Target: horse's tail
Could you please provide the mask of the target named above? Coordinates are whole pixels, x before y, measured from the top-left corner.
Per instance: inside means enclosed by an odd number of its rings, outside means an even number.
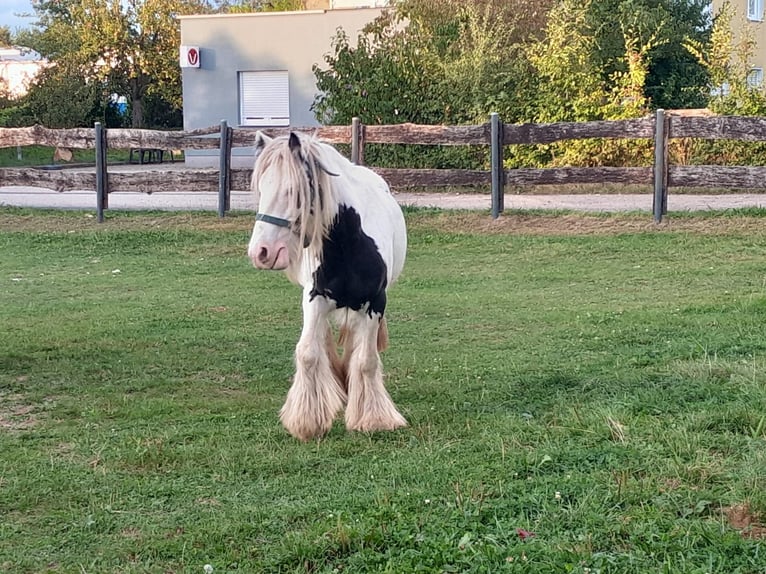
[[[379,352],[387,349],[389,341],[387,325],[386,321],[385,316],[382,316],[380,320],[378,329],[377,338],[377,348]]]
[[[346,362],[338,353],[337,345],[343,346],[346,340],[348,331],[345,325],[341,327],[337,343],[334,338],[331,330],[328,330],[326,343],[332,371],[344,392],[348,393],[347,366]]]
[[[338,346],[344,349],[347,345],[350,331],[346,323],[343,323],[339,328],[337,343],[334,338],[331,331],[328,331],[326,343],[332,371],[340,384],[344,392],[348,392],[348,372],[347,355],[341,357],[338,353]],[[377,348],[379,352],[386,350],[388,346],[389,339],[387,325],[385,317],[380,318],[377,334]]]
[[[388,347],[389,339],[386,319],[384,315],[380,318],[377,335],[377,348],[379,352],[386,350]],[[338,338],[338,346],[345,348],[349,334],[349,330],[346,323],[344,323],[340,326]]]

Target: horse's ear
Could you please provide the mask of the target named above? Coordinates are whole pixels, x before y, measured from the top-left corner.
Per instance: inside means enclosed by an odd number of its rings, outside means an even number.
[[[266,145],[272,141],[272,139],[261,131],[260,130],[256,132],[255,141],[255,146],[254,159],[258,160],[257,159],[262,152]]]
[[[296,155],[300,155],[301,144],[300,140],[298,136],[295,132],[290,132],[288,143],[290,151]]]

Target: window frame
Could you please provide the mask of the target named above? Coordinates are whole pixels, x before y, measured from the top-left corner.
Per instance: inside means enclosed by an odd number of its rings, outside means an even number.
[[[747,16],[748,20],[752,21],[756,21],[760,22],[763,21],[764,9],[764,4],[763,0],[746,0],[747,4]]]

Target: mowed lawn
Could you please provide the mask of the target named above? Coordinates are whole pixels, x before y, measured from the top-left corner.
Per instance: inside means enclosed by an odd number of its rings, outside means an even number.
[[[402,280],[389,292],[390,348],[383,356],[389,390],[411,426],[395,433],[347,434],[341,420],[322,441],[300,444],[281,428],[277,414],[291,380],[293,349],[300,330],[300,292],[280,274],[253,270],[245,256],[252,216],[235,215],[222,221],[209,214],[112,214],[102,226],[85,213],[50,213],[0,209],[0,572],[132,573],[225,572],[344,573],[475,572],[753,573],[766,571],[766,268],[766,213],[754,212],[670,217],[668,225],[654,226],[649,215],[588,217],[569,214],[510,214],[493,223],[486,214],[409,211],[410,250]]]

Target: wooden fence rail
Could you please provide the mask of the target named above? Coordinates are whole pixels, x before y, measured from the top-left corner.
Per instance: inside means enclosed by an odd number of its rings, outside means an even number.
[[[366,126],[355,119],[351,126],[272,128],[262,130],[272,137],[286,134],[291,130],[313,133],[331,144],[350,144],[352,161],[363,163],[366,144],[463,145],[489,146],[492,151],[490,170],[373,168],[394,187],[445,186],[490,186],[492,191],[492,215],[496,218],[504,209],[504,186],[599,183],[652,185],[654,190],[653,214],[658,223],[666,211],[668,187],[766,189],[766,166],[668,166],[668,141],[678,138],[730,139],[752,142],[766,140],[766,118],[729,116],[707,117],[668,114],[658,109],[655,115],[630,120],[552,123],[546,124],[503,124],[495,113],[486,124],[469,126],[432,126],[409,124]],[[232,128],[224,122],[219,126],[187,131],[84,128],[57,130],[36,126],[24,128],[0,128],[0,148],[33,145],[96,150],[97,165],[104,164],[94,173],[28,168],[0,169],[0,186],[14,185],[50,188],[60,191],[105,188],[96,205],[100,218],[108,203],[108,193],[114,191],[160,192],[186,190],[219,192],[219,215],[223,216],[229,207],[231,189],[249,189],[250,169],[231,169],[231,148],[252,146],[254,133],[252,129]],[[547,144],[559,141],[590,138],[653,140],[655,162],[653,167],[580,167],[503,169],[503,150],[505,146]],[[105,150],[136,148],[199,150],[219,149],[219,168],[125,173],[109,172],[105,161],[98,161],[100,152],[105,159]]]

